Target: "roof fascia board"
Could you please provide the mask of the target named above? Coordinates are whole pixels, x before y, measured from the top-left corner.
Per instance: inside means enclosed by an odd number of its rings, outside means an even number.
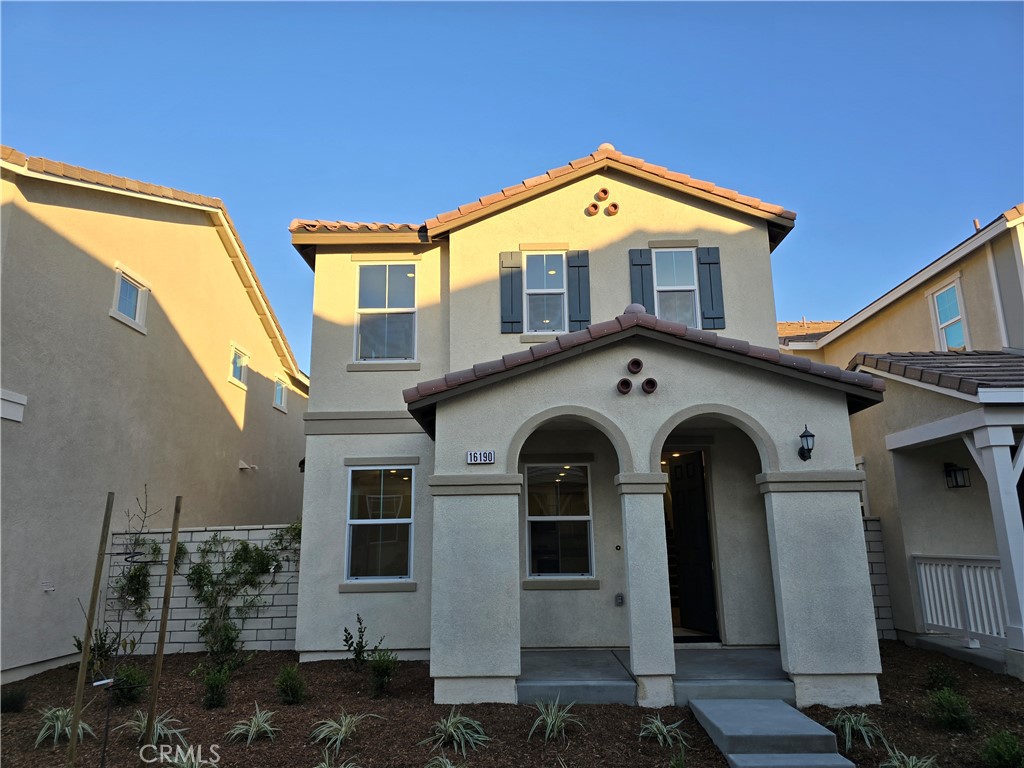
[[[353,244],[398,244],[419,245],[428,244],[430,240],[415,232],[405,233],[389,232],[385,233],[373,232],[333,232],[323,233],[297,232],[292,234],[292,244],[296,247],[304,245]]]
[[[972,236],[855,314],[817,341],[814,348],[820,349],[838,338],[908,293],[924,284],[965,256],[1007,229],[1005,218],[1001,216]]]
[[[993,404],[1024,405],[1024,388],[1018,387],[980,387],[978,391],[978,401],[984,404]]]
[[[982,402],[978,396],[967,394],[954,389],[942,387],[886,372],[864,365],[858,365],[855,371],[869,373],[870,375],[905,384],[912,385],[919,388],[974,403]]]
[[[802,342],[793,342],[781,344],[779,346],[787,349],[798,350],[817,350],[816,342],[810,342],[804,341]]]
[[[1024,417],[1024,407],[1010,408],[994,408],[981,407],[970,411],[889,434],[885,437],[886,447],[890,451],[929,445],[947,440],[986,426],[1017,426]]]

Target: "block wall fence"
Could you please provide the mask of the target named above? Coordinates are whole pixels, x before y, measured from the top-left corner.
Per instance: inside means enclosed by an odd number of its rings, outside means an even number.
[[[881,520],[875,517],[864,517],[863,524],[874,607],[877,634],[878,640],[897,640],[897,634],[894,626],[882,535]]]
[[[275,582],[263,593],[264,607],[244,622],[240,638],[246,650],[294,650],[298,595],[298,567],[294,560],[283,561]],[[205,646],[199,637],[197,629],[200,622],[200,607],[183,574],[173,576],[167,636],[165,642],[165,653],[205,651]],[[131,611],[123,612],[121,634],[134,634],[139,642],[135,652],[141,655],[155,654],[166,574],[166,564],[150,564],[150,611],[146,621],[138,622]],[[180,529],[179,538],[194,560],[198,546],[219,532],[225,539],[246,540],[264,546],[284,525],[226,526]],[[110,598],[115,580],[122,574],[130,533],[114,533],[108,566],[108,580],[104,611],[107,625],[118,629],[118,610]],[[145,538],[158,542],[166,553],[169,547],[171,530],[157,529],[144,534]]]

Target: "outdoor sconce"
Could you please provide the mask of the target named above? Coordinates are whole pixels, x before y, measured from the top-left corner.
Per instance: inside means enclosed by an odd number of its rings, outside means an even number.
[[[967,468],[958,466],[952,463],[944,463],[944,471],[947,488],[951,489],[971,487],[969,472]]]
[[[799,437],[801,445],[798,451],[798,455],[801,460],[805,461],[810,460],[814,446],[815,435],[809,431],[805,423],[805,428]]]

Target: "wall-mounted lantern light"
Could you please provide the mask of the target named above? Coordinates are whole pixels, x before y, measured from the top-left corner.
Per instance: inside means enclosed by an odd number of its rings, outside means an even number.
[[[814,446],[815,434],[811,433],[805,424],[804,430],[799,437],[801,445],[798,451],[798,455],[801,460],[805,461],[810,460]]]
[[[952,463],[944,463],[944,471],[947,488],[952,489],[970,487],[970,483],[969,470]]]

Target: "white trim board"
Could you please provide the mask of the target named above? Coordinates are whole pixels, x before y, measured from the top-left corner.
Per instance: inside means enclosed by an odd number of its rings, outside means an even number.
[[[886,435],[885,442],[889,451],[922,446],[947,440],[983,427],[1018,426],[1024,421],[1024,407],[994,408],[981,407],[964,413]]]

